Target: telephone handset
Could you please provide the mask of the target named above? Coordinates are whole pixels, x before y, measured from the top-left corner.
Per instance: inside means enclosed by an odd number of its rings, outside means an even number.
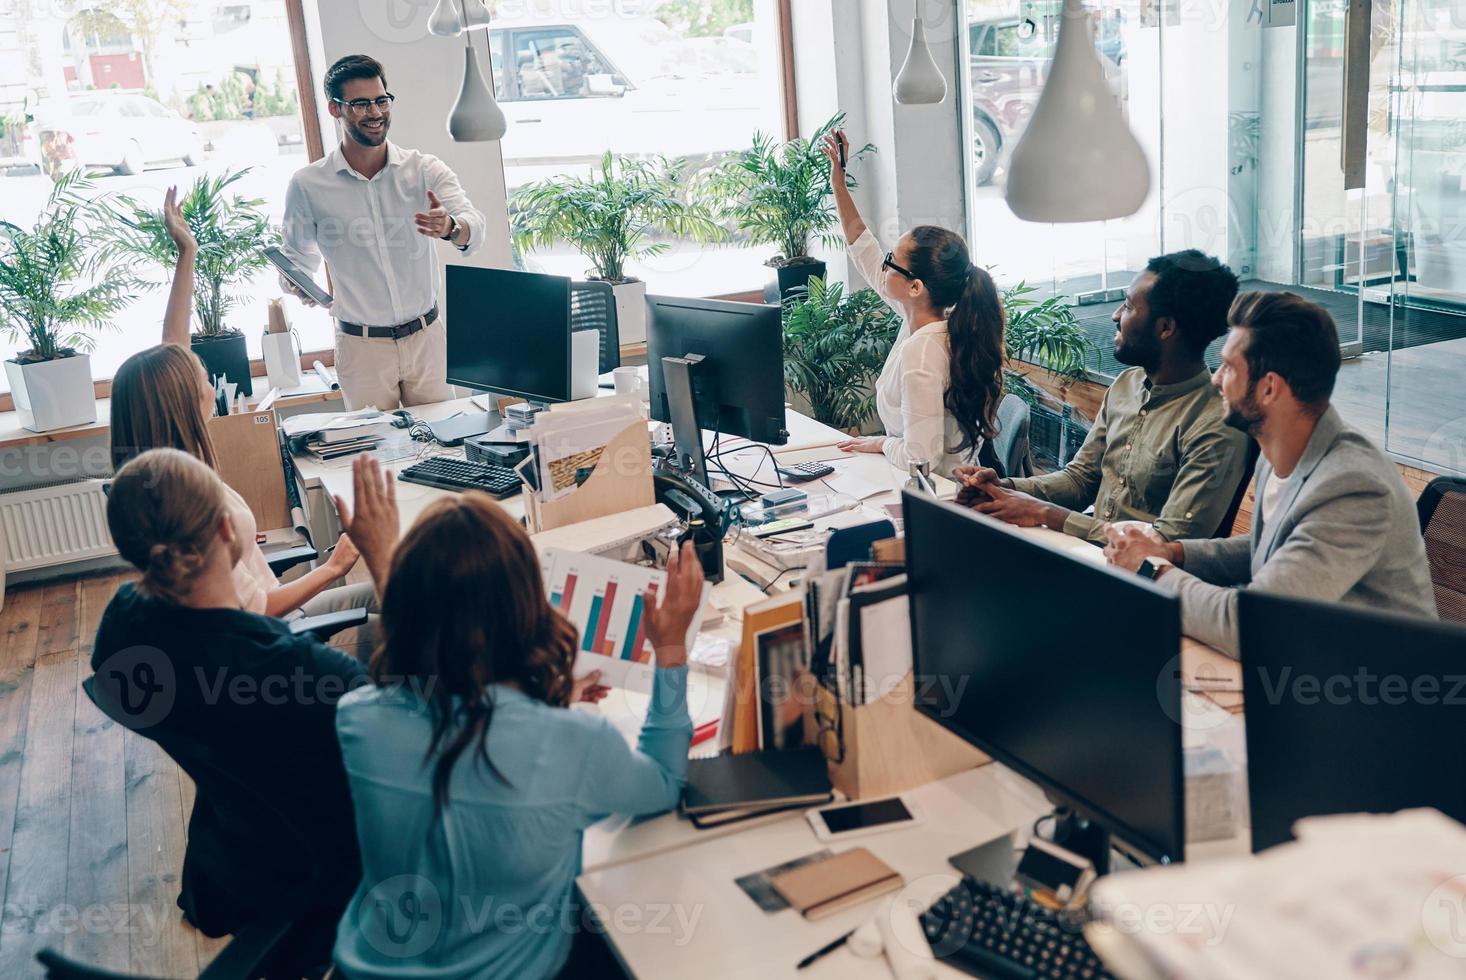
[[[687,532],[679,542],[690,539],[694,543],[707,580],[716,583],[721,581],[723,576],[722,542],[729,523],[729,505],[710,490],[678,473],[658,467],[654,472],[654,486],[656,501],[669,507],[686,526]]]

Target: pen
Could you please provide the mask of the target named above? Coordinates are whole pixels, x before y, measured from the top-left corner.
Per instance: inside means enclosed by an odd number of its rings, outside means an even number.
[[[855,930],[851,930],[805,957],[796,966],[796,970],[803,970],[826,955],[834,951],[846,943]]]

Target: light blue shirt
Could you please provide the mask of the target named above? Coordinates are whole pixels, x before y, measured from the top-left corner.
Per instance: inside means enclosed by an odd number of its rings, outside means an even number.
[[[487,747],[490,760],[507,781],[497,778],[471,746],[455,763],[448,804],[436,820],[432,792],[433,760],[424,761],[433,726],[423,700],[399,687],[364,687],[347,694],[338,704],[336,724],[351,790],[364,876],[338,928],[334,958],[349,978],[531,978],[552,976],[564,965],[579,918],[571,907],[573,883],[580,871],[583,830],[610,813],[643,814],[668,810],[677,803],[685,779],[692,728],[686,700],[686,668],[656,670],[651,704],[635,751],[609,722],[593,714],[551,706],[510,688],[496,687]]]

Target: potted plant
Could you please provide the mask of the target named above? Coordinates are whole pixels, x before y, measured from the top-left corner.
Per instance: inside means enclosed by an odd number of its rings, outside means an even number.
[[[831,196],[830,162],[821,148],[825,135],[843,126],[844,114],[837,114],[820,127],[809,140],[798,138],[782,144],[761,133],[754,133],[752,148],[734,155],[707,173],[701,191],[721,220],[727,221],[757,244],[776,245],[781,252],[765,262],[772,270],[765,286],[765,303],[776,303],[812,278],[826,278],[826,264],[808,254],[815,238],[836,247],[844,241],[830,233],[839,221]],[[846,159],[848,166],[876,149],[868,143]],[[853,188],[857,184],[847,171],[847,185]]]
[[[196,323],[190,346],[203,362],[211,378],[221,376],[237,385],[241,394],[253,394],[245,334],[226,323],[227,314],[244,298],[237,290],[268,263],[260,250],[278,239],[261,207],[264,201],[226,194],[229,187],[248,173],[249,169],[212,176],[200,176],[178,203],[182,214],[198,245],[194,278],[194,311]],[[147,208],[132,198],[120,197],[114,239],[121,252],[158,265],[171,272],[178,258],[178,248],[165,228],[162,209]]]
[[[1085,376],[1087,360],[1092,347],[1089,337],[1074,315],[1067,296],[1059,294],[1040,300],[1033,296],[1037,289],[1021,281],[1003,291],[1003,304],[1007,319],[1005,341],[1010,365],[1020,361],[1040,367],[1055,375],[1064,390]],[[1036,459],[1054,468],[1065,466],[1083,441],[1085,428],[1074,416],[1071,406],[1050,400],[1054,407],[1045,404],[1038,388],[1021,372],[1010,366],[1005,372],[1005,390],[1023,399],[1031,408],[1030,445]]]
[[[859,432],[875,414],[874,384],[900,328],[900,319],[872,289],[861,289],[847,296],[842,285],[815,277],[793,292],[784,307],[785,387],[808,400],[816,420],[847,432]]]
[[[37,432],[93,423],[98,419],[88,353],[95,347],[94,331],[112,325],[111,318],[131,301],[136,282],[123,267],[112,262],[97,230],[105,216],[102,204],[81,195],[92,186],[77,172],[60,175],[50,193],[44,211],[29,230],[0,220],[0,313],[6,334],[26,346],[4,364],[19,421],[25,428]]]
[[[513,243],[518,249],[529,250],[566,242],[593,264],[586,277],[610,283],[616,295],[619,339],[624,344],[645,341],[645,283],[626,274],[627,261],[658,255],[671,248],[668,242],[651,240],[654,233],[709,242],[720,237],[722,231],[705,207],[683,200],[683,162],[657,158],[649,160],[615,157],[608,151],[589,177],[559,177],[531,183],[517,190],[508,203]]]

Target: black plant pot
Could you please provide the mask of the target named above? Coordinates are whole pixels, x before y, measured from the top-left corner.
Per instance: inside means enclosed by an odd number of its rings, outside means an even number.
[[[792,289],[806,287],[809,279],[816,277],[825,278],[827,267],[825,261],[811,260],[804,263],[772,267],[764,289],[764,299],[766,304],[779,305]]]
[[[202,361],[211,384],[219,375],[236,385],[238,392],[247,396],[252,395],[251,375],[245,335],[241,334],[219,336],[192,336],[191,349]]]

